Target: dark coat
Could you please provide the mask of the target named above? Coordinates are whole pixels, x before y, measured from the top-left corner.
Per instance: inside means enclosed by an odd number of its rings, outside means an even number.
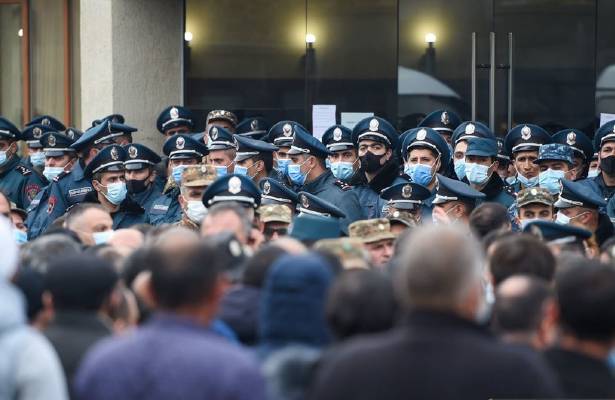
[[[508,398],[553,398],[560,394],[555,379],[544,362],[531,354],[500,343],[487,332],[474,323],[449,314],[426,312],[415,312],[408,318],[408,324],[388,333],[352,341],[324,360],[309,398],[317,400],[408,399],[471,399]]]
[[[387,203],[384,199],[380,198],[380,194],[383,189],[396,184],[407,182],[408,180],[399,176],[399,165],[393,160],[391,160],[383,165],[382,169],[378,172],[370,182],[368,182],[364,172],[361,168],[354,174],[350,182],[353,187],[353,191],[356,192],[360,202],[360,205],[367,219],[379,218],[383,216],[383,210]]]
[[[477,205],[487,202],[499,203],[508,209],[515,203],[515,197],[511,193],[510,189],[506,186],[498,174],[494,172],[485,186],[481,191],[486,197],[478,202]],[[463,182],[468,183],[466,177]]]
[[[260,289],[255,287],[246,285],[233,288],[226,294],[222,300],[218,316],[223,321],[237,334],[239,340],[245,345],[252,346],[256,344],[257,340],[259,311],[260,311]]]

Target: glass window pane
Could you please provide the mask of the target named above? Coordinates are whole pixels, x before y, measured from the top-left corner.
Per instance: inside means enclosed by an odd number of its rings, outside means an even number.
[[[23,86],[22,65],[22,47],[21,14],[21,6],[18,4],[0,4],[0,54],[3,54],[0,58],[0,114],[14,123],[18,126],[22,126],[23,118],[22,95]]]
[[[615,46],[613,46],[613,38],[615,38],[615,25],[612,18],[615,14],[615,2],[611,0],[598,0],[597,21],[597,54],[596,69],[597,73],[596,90],[596,118],[598,122],[600,113],[615,113]]]

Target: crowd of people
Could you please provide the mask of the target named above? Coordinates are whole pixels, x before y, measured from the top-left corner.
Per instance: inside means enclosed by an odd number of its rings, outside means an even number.
[[[138,142],[139,131],[117,114],[98,119],[84,133],[44,114],[21,129],[0,116],[0,317],[0,399],[264,399],[268,400],[446,398],[615,398],[615,120],[600,127],[592,138],[574,128],[551,133],[534,124],[519,124],[501,139],[480,121],[464,121],[449,109],[430,112],[416,127],[402,133],[382,117],[368,117],[351,128],[335,124],[318,139],[296,121],[281,121],[271,126],[262,118],[237,119],[232,112],[217,109],[208,114],[204,132],[195,132],[194,114],[183,106],[169,106],[159,114],[156,126],[165,139],[161,154]]]

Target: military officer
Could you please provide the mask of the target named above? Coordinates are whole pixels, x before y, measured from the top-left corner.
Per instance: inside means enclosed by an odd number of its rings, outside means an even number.
[[[26,209],[44,185],[43,178],[26,166],[17,154],[18,150],[18,142],[21,138],[21,133],[17,127],[5,118],[0,117],[0,188],[18,208]]]
[[[484,194],[474,189],[465,183],[439,175],[436,195],[433,201],[433,210],[432,219],[434,224],[444,224],[459,223],[467,226],[469,222],[469,217],[471,213],[477,205],[479,201],[485,198]]]
[[[382,270],[386,268],[387,264],[392,258],[394,251],[394,242],[396,237],[391,230],[389,219],[382,218],[377,219],[361,220],[351,224],[349,228],[349,236],[351,239],[355,238],[361,240],[365,249],[369,255],[370,259],[371,265],[378,269]]]
[[[454,131],[462,122],[460,117],[456,113],[449,110],[442,109],[434,111],[429,114],[419,123],[417,127],[426,127],[431,128],[438,132],[448,144],[452,146],[452,136]]]
[[[250,117],[252,118],[247,118],[240,122],[237,126],[235,134],[241,136],[250,137],[248,138],[259,140],[263,140],[263,138],[267,133],[270,127],[270,125],[264,118],[260,117]]]
[[[499,162],[497,158],[498,150],[497,141],[489,138],[469,138],[465,155],[465,167],[466,181],[475,189],[485,194],[485,198],[481,201],[499,203],[508,209],[514,202],[514,197],[506,191],[504,182],[497,173]]]
[[[515,222],[522,230],[530,223],[537,220],[553,221],[555,217],[553,204],[555,200],[552,194],[546,189],[538,187],[522,189],[518,194],[516,200],[516,207],[518,211],[518,215]]]
[[[273,153],[279,149],[276,146],[264,141],[236,135],[235,139],[237,143],[237,148],[234,160],[234,173],[248,176],[256,183],[266,177],[276,177],[273,168]]]
[[[207,187],[215,181],[216,177],[215,168],[210,165],[197,165],[186,167],[182,173],[180,192],[178,199],[182,211],[181,219],[176,225],[200,232],[200,226],[207,213],[207,209],[202,201],[203,194]]]
[[[453,165],[455,174],[459,180],[463,180],[465,177],[465,153],[467,149],[467,139],[478,137],[483,138],[490,138],[495,140],[495,136],[489,127],[483,123],[478,121],[465,121],[458,126],[453,133],[452,137],[453,155]]]
[[[254,211],[261,205],[261,194],[255,183],[250,179],[243,175],[232,174],[217,178],[204,192],[202,199],[203,204],[208,208],[218,203],[225,202],[235,202],[244,207],[248,210],[251,220],[254,220]]]
[[[342,229],[344,232],[350,223],[363,217],[364,213],[356,193],[350,190],[345,190],[336,185],[336,180],[330,170],[326,169],[325,160],[330,153],[322,143],[296,124],[293,128],[295,134],[291,147],[288,153],[291,159],[291,163],[288,168],[288,175],[291,182],[303,191],[313,194],[326,201],[339,206],[345,215],[341,222]]]
[[[138,204],[148,213],[154,202],[162,193],[163,188],[156,176],[155,166],[161,161],[161,157],[152,150],[141,144],[131,144],[123,146],[126,153],[126,160],[124,164],[126,185],[129,198]]]
[[[572,150],[569,146],[556,143],[551,143],[540,146],[538,159],[534,160],[534,164],[538,165],[540,171],[539,176],[539,186],[548,190],[551,194],[556,195],[560,189],[560,183],[562,179],[571,180],[575,179],[577,170],[573,166],[573,154]]]
[[[332,154],[328,158],[331,171],[336,178],[344,182],[349,182],[353,175],[360,168],[360,163],[357,152],[352,141],[352,131],[344,126],[340,125],[334,125],[325,131],[322,138],[322,142]]]
[[[360,168],[353,176],[350,183],[357,194],[366,218],[370,219],[382,217],[386,202],[379,197],[382,190],[395,184],[406,182],[407,180],[399,176],[399,166],[396,153],[399,143],[398,131],[387,121],[378,117],[368,117],[358,122],[352,133],[352,140],[360,160]]]
[[[600,172],[596,177],[587,179],[582,182],[591,182],[591,185],[601,193],[603,199],[608,202],[615,192],[615,121],[610,121],[601,126],[596,132],[594,138],[594,147],[598,153],[599,167]]]
[[[235,114],[229,111],[223,110],[213,110],[208,113],[206,120],[206,127],[205,132],[209,132],[212,126],[220,127],[225,129],[230,133],[234,134],[237,126],[238,120]]]
[[[294,137],[294,127],[297,126],[301,127],[305,132],[307,129],[297,122],[284,120],[277,123],[272,126],[263,140],[264,140],[278,147],[278,150],[274,154],[274,167],[278,172],[278,180],[283,183],[287,184],[287,172],[290,161],[288,153]]]
[[[588,168],[594,153],[592,141],[587,136],[585,133],[577,129],[566,129],[556,133],[552,137],[552,142],[562,144],[570,147],[573,151],[573,158],[574,168],[576,171],[576,176],[575,180],[583,179],[587,177]]]
[[[218,177],[220,177],[234,173],[234,161],[237,150],[237,142],[230,131],[224,128],[216,126],[212,126],[208,133],[207,147],[209,152],[208,158],[208,162],[214,165]]]
[[[193,139],[190,135],[181,134],[177,134],[168,138],[163,147],[163,152],[168,158],[167,174],[169,177],[163,190],[163,194],[153,201],[152,205],[148,211],[149,222],[153,225],[159,225],[165,223],[175,223],[181,219],[181,208],[178,199],[180,192],[180,185],[183,170],[188,166],[201,164],[203,159],[208,153],[207,147],[203,144]]]
[[[23,158],[23,162],[28,168],[32,169],[41,176],[45,163],[45,157],[40,140],[42,135],[47,132],[57,132],[52,127],[38,124],[34,124],[25,127],[21,134],[21,140],[25,141],[27,147],[27,151]]]
[[[292,221],[293,213],[285,206],[277,204],[263,204],[257,209],[257,213],[259,222],[259,229],[267,241],[274,240],[287,235],[289,227]]]
[[[298,200],[298,194],[277,180],[268,177],[263,179],[259,182],[259,186],[261,193],[261,201],[263,205],[271,204],[287,206],[294,216]]]
[[[402,213],[412,218],[417,225],[421,224],[423,217],[423,203],[432,196],[430,190],[424,186],[413,182],[406,182],[397,184],[385,189],[381,193],[381,198],[387,201],[385,216],[388,218],[398,213],[399,217]],[[429,214],[426,218],[430,217]]]
[[[539,126],[531,124],[522,124],[516,126],[509,131],[504,140],[504,146],[507,153],[511,156],[511,160],[517,172],[516,177],[516,182],[510,186],[513,192],[516,193],[523,189],[538,186],[539,182],[539,166],[533,162],[538,158],[538,151],[541,145],[551,143],[551,138],[548,132]]]
[[[172,105],[165,108],[159,115],[157,119],[156,126],[159,132],[167,138],[176,134],[190,134],[194,128],[193,115],[191,110],[185,107],[177,105]]]
[[[111,215],[113,222],[113,229],[119,229],[131,227],[133,225],[146,222],[147,218],[145,210],[127,196],[127,190],[125,178],[125,169],[124,164],[128,155],[122,146],[114,144],[106,147],[100,151],[86,167],[84,170],[84,175],[91,180],[94,191],[90,192],[86,197],[86,201],[95,202],[100,203]]]

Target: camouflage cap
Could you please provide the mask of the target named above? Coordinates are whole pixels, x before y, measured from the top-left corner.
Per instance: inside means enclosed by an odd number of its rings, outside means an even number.
[[[368,259],[368,255],[365,249],[364,249],[362,240],[355,238],[337,238],[335,239],[323,239],[316,242],[314,246],[314,250],[324,251],[335,255],[339,260],[344,268],[345,269],[359,268],[364,269],[369,269]]]
[[[286,223],[290,224],[292,221],[292,215],[291,211],[289,207],[285,205],[275,204],[269,204],[263,205],[256,210],[260,217],[260,219],[263,223],[276,222]]]
[[[182,173],[181,185],[184,187],[201,187],[208,186],[214,182],[217,178],[215,167],[212,165],[195,165],[191,166],[187,166]]]
[[[417,227],[417,223],[414,215],[410,212],[406,210],[392,210],[387,212],[385,216],[390,222],[398,222],[403,224],[409,228]]]
[[[549,191],[544,188],[536,187],[534,188],[527,188],[520,191],[517,196],[516,202],[518,207],[523,207],[529,204],[535,203],[542,204],[549,206],[553,206],[555,200]]]
[[[394,239],[397,237],[391,232],[389,219],[381,218],[379,219],[373,219],[356,221],[349,225],[349,237],[360,239],[364,243],[371,243],[387,239]]]
[[[570,146],[557,143],[542,144],[539,149],[539,155],[537,159],[533,161],[535,165],[543,161],[563,161],[569,164],[569,165],[573,165],[573,152]]]

